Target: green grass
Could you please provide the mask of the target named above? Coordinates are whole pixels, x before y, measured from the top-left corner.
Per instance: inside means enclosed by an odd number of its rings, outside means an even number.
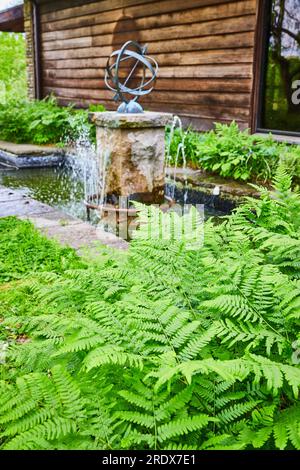
[[[0,218],[0,283],[8,282],[15,279],[19,279],[34,272],[38,272],[51,271],[57,273],[61,273],[67,269],[84,267],[84,263],[76,254],[72,249],[62,247],[57,243],[46,238],[39,233],[29,221],[22,221],[14,217]]]

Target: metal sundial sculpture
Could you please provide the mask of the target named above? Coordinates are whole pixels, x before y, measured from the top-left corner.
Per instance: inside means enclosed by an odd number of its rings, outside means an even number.
[[[153,90],[158,70],[158,64],[154,59],[146,55],[147,50],[147,46],[143,46],[134,41],[128,41],[118,50],[113,52],[108,59],[106,67],[104,80],[107,87],[115,93],[114,100],[122,102],[118,108],[118,113],[142,113],[144,108],[137,102],[140,97],[148,94]],[[121,79],[119,73],[121,63],[132,59],[136,61],[126,77]],[[135,87],[130,87],[129,82],[132,78],[139,78],[139,76],[134,76],[138,69],[141,69],[141,78],[139,84]],[[150,78],[146,78],[147,70],[151,74]],[[129,95],[131,99],[126,98]]]

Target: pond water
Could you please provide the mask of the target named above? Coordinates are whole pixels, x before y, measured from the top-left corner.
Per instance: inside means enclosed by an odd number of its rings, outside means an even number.
[[[84,201],[85,190],[82,180],[70,167],[65,165],[60,167],[45,168],[9,169],[0,165],[0,184],[9,187],[17,189],[21,189],[29,196],[37,200],[59,209],[68,214],[79,218],[83,220],[87,220],[87,213]],[[196,189],[186,189],[176,185],[175,189],[171,187],[174,198],[177,203],[183,204],[183,200],[186,204],[204,204],[205,217],[219,217],[228,214],[232,208],[227,206],[218,198],[212,195],[208,195]],[[166,194],[170,193],[170,184],[166,184]],[[99,219],[92,217],[90,222],[94,223]]]
[[[35,168],[13,169],[11,170],[0,168],[0,184],[11,188],[23,190],[28,196],[41,202],[48,204],[53,207],[60,209],[68,214],[84,219],[86,218],[86,210],[83,202],[84,196],[84,192],[82,183],[73,179],[72,174],[66,169],[59,167],[52,167],[50,168]]]

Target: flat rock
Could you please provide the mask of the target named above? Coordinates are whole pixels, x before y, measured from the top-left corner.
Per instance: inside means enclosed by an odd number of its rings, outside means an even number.
[[[44,213],[53,211],[53,208],[45,204],[39,202],[27,197],[19,199],[4,201],[0,202],[0,217],[13,216],[22,216],[27,215]]]
[[[48,237],[56,240],[63,245],[71,247],[77,250],[80,254],[86,251],[91,255],[99,253],[103,245],[114,248],[126,250],[128,247],[128,243],[115,235],[107,232],[100,228],[91,225],[40,202],[27,197],[21,190],[16,190],[0,186],[0,217],[17,216],[21,219],[31,221],[35,226],[39,230]]]
[[[16,156],[33,156],[38,155],[36,156],[58,155],[63,155],[65,150],[52,146],[37,145],[29,144],[18,144],[4,141],[0,141],[0,150],[12,154]]]
[[[77,224],[65,225],[51,225],[40,227],[41,230],[47,237],[55,239],[61,244],[81,251],[85,248],[88,250],[95,249],[97,246],[104,245],[120,249],[128,249],[128,243],[112,234],[106,232],[102,229],[94,227],[87,223],[82,222]]]
[[[216,175],[208,174],[202,170],[196,170],[189,168],[176,168],[176,181],[180,181],[182,183],[186,182],[207,192],[212,192],[215,187],[219,188],[221,197],[231,197],[242,198],[246,196],[257,197],[259,196],[258,191],[249,184]],[[171,167],[166,168],[166,173],[168,177],[173,178],[174,174],[174,168]]]
[[[63,227],[67,226],[69,227],[81,223],[81,220],[73,217],[58,210],[54,209],[50,212],[22,216],[19,218],[29,220],[39,229],[46,229],[49,227]]]
[[[60,154],[42,155],[19,155],[11,154],[0,149],[0,165],[9,168],[27,168],[46,167],[50,167],[57,166],[63,162],[64,156]]]
[[[11,189],[3,187],[0,187],[0,203],[3,202],[13,201],[20,200],[26,198],[26,194],[20,190]]]
[[[2,141],[0,141],[0,164],[5,167],[22,168],[45,167],[57,166],[62,162],[65,154],[65,150],[52,146],[42,146],[27,144],[18,144]]]
[[[98,127],[117,128],[127,129],[134,128],[134,129],[141,128],[155,128],[164,127],[172,122],[173,118],[173,115],[169,113],[152,112],[134,113],[119,113],[114,111],[112,112],[105,112],[91,113],[89,114],[91,121],[95,123]]]

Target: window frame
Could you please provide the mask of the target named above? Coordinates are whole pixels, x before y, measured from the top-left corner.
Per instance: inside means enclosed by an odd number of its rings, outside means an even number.
[[[257,10],[256,14],[257,20],[255,36],[254,61],[253,64],[253,81],[252,104],[251,129],[252,133],[261,133],[266,134],[271,133],[275,135],[279,135],[289,137],[300,137],[300,132],[289,131],[270,129],[262,127],[262,121],[264,101],[264,92],[267,67],[268,49],[270,34],[270,21],[272,0],[258,0]]]

